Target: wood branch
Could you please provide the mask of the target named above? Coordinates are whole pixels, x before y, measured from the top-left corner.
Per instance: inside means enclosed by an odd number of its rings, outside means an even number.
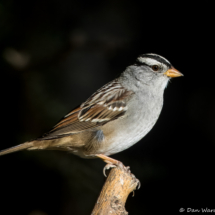
[[[135,190],[139,183],[139,179],[138,181],[130,172],[125,169],[124,169],[117,167],[116,168],[112,168],[104,185],[97,201],[91,215],[126,215],[128,214],[125,209],[125,204],[128,196],[131,192]]]

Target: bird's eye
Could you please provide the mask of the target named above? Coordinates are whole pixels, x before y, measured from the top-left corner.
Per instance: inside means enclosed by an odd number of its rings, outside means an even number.
[[[152,68],[154,71],[158,71],[159,70],[159,66],[157,65],[153,65]]]

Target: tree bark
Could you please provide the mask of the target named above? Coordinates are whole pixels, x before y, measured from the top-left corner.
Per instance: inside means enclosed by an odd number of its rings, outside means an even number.
[[[91,215],[127,215],[128,213],[125,209],[125,205],[128,195],[133,191],[134,191],[139,184],[139,180],[136,179],[130,172],[131,171],[122,168],[116,167],[117,168],[112,168],[104,185],[97,201]]]

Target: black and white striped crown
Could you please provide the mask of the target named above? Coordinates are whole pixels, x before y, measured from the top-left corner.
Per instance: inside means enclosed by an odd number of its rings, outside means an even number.
[[[156,64],[159,63],[165,64],[167,67],[171,67],[172,66],[170,62],[168,60],[161,56],[156,54],[148,53],[147,54],[143,54],[138,57],[136,63],[141,64],[143,64],[151,66]]]

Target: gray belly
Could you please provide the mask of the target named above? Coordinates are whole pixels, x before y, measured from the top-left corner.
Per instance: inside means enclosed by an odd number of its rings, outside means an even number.
[[[119,152],[124,150],[130,147],[136,143],[146,135],[152,128],[156,122],[160,114],[163,104],[163,96],[155,98],[147,99],[148,103],[140,103],[138,99],[130,100],[126,114],[122,118],[109,122],[101,127],[103,137],[101,141],[98,141],[97,138],[93,138],[89,143],[83,147],[79,148],[80,147],[74,148],[71,152],[84,158],[93,158],[95,154],[103,154],[108,156]]]
[[[107,124],[105,126],[107,130],[111,130],[104,142],[98,151],[98,152],[103,154],[108,155],[114,154],[124,150],[130,147],[136,143],[144,137],[152,128],[156,122],[160,114],[163,104],[162,98],[160,99],[156,99],[154,103],[152,99],[152,104],[144,104],[140,105],[135,108],[130,108],[131,110],[130,112],[128,106],[128,111],[126,115],[122,118]]]

